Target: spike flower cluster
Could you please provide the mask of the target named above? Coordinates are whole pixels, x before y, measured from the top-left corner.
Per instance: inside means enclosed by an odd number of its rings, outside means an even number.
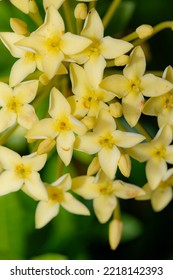
[[[154,27],[143,25],[138,27],[134,33],[139,44],[134,44],[135,40],[117,39],[110,36],[104,36],[104,26],[101,18],[96,9],[97,1],[77,1],[72,22],[76,22],[77,29],[65,27],[65,20],[60,13],[62,6],[67,5],[69,1],[59,0],[43,0],[43,5],[45,18],[42,23],[37,3],[30,0],[20,1],[9,1],[24,13],[29,15],[40,26],[32,32],[28,29],[26,23],[18,19],[10,18],[12,32],[0,32],[0,38],[2,42],[16,60],[11,69],[8,83],[0,82],[0,131],[1,135],[0,158],[1,171],[0,178],[0,195],[21,190],[34,199],[38,201],[35,217],[36,228],[41,228],[51,221],[59,213],[60,205],[72,214],[89,215],[90,211],[84,204],[83,200],[92,200],[94,212],[100,223],[109,223],[109,240],[111,248],[115,249],[120,242],[123,225],[121,220],[119,200],[124,199],[150,200],[154,210],[159,211],[166,207],[172,199],[173,171],[173,145],[171,145],[173,137],[173,69],[169,65],[164,71],[162,77],[146,72],[146,58],[139,41],[154,35]],[[24,129],[24,135],[32,153],[22,156],[6,146],[6,141],[19,125]],[[123,178],[128,178],[131,173],[131,158],[146,163],[146,174],[147,182],[143,187],[132,184],[125,179],[121,180],[117,175],[118,168]],[[58,157],[57,177],[54,182],[43,182],[39,172],[44,166],[52,153],[57,153]],[[86,174],[80,174],[80,162],[77,176],[64,171],[63,166],[72,166],[76,150],[81,156],[85,154],[90,155],[90,161]],[[152,139],[140,125],[141,115],[156,116],[158,124],[158,131]],[[37,115],[37,109],[48,96],[49,103],[47,113]]]

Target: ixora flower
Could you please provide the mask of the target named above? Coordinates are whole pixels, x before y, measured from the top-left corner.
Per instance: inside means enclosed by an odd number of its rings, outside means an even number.
[[[148,100],[146,102],[144,106],[143,113],[147,115],[153,116],[157,116],[157,118],[158,124],[160,128],[163,126],[169,124],[173,129],[173,89],[170,90],[170,91],[160,96],[156,97],[152,97]],[[167,66],[163,74],[163,78],[173,84],[173,69],[171,66]]]
[[[115,94],[111,94],[100,88],[99,85],[102,80],[103,76],[103,72],[106,64],[102,61],[97,61],[98,63],[93,65],[93,67],[89,67],[84,64],[84,68],[74,63],[70,64],[70,74],[72,85],[72,90],[74,94],[67,100],[70,102],[73,112],[74,116],[80,117],[84,117],[86,115],[94,117],[98,115],[99,111],[103,108],[108,109],[108,105],[104,103],[113,99]]]
[[[70,163],[72,155],[75,138],[75,133],[82,135],[86,132],[86,127],[79,121],[71,115],[71,109],[69,104],[66,99],[58,89],[52,88],[50,95],[50,99],[49,114],[52,118],[46,118],[41,120],[34,124],[34,126],[27,132],[26,137],[28,139],[44,139],[47,141],[49,138],[50,142],[56,138],[56,143],[57,151],[64,164],[67,165]]]
[[[146,66],[145,56],[142,48],[138,45],[132,52],[130,56],[130,61],[123,70],[123,75],[115,74],[107,77],[101,82],[100,86],[104,89],[111,92],[115,93],[117,97],[122,99],[123,114],[126,120],[131,127],[135,126],[139,119],[143,109],[145,100],[143,96],[149,97],[153,97],[160,96],[170,91],[173,87],[173,86],[170,82],[156,76],[152,74],[144,74]]]
[[[86,199],[93,199],[93,203],[94,211],[100,223],[106,223],[110,218],[117,205],[117,198],[126,199],[134,198],[139,195],[143,195],[144,191],[140,188],[132,184],[126,183],[120,180],[112,180],[106,176],[105,172],[99,171],[96,177],[92,176],[82,176],[76,177],[72,179],[72,190],[79,195]]]
[[[163,176],[157,186],[156,189],[152,190],[152,188],[149,183],[145,184],[143,188],[141,188],[145,191],[145,195],[140,196],[135,199],[138,200],[151,200],[151,204],[154,211],[158,212],[163,210],[171,201],[173,197],[173,189],[172,191],[173,183],[173,168],[166,170],[165,174]]]
[[[24,82],[20,84],[13,89],[8,85],[4,83],[0,82],[0,106],[2,107],[0,110],[0,120],[1,118],[0,127],[0,132],[1,132],[10,127],[17,121],[19,125],[27,129],[30,129],[35,121],[39,120],[38,119],[34,109],[32,105],[28,104],[29,103],[35,98],[38,86],[38,81],[35,80],[31,81]]]
[[[107,110],[101,110],[98,117],[95,127],[93,128],[93,132],[88,132],[84,135],[77,138],[75,144],[75,149],[85,152],[89,154],[94,154],[98,153],[98,157],[99,163],[102,169],[106,174],[109,178],[113,179],[117,170],[118,162],[121,156],[121,152],[122,148],[132,147],[145,139],[145,137],[136,133],[125,132],[119,131],[121,130],[116,130],[116,124],[114,119]]]
[[[42,169],[46,162],[47,156],[46,154],[38,155],[35,153],[25,156],[21,156],[17,153],[3,146],[0,146],[0,160],[3,170],[0,175],[0,194],[1,196],[9,193],[17,191],[24,186],[27,191],[37,200],[47,200],[48,196],[47,197],[47,192],[42,182],[38,171]]]
[[[35,220],[36,228],[40,228],[44,226],[56,216],[58,215],[61,206],[68,211],[74,214],[85,215],[90,215],[90,213],[86,206],[83,204],[72,195],[69,191],[71,189],[71,185],[72,181],[70,175],[71,174],[65,174],[56,181],[46,186],[49,198],[48,201],[40,201],[37,206],[36,211]]]
[[[87,48],[86,53],[88,59],[87,63],[90,63],[90,60],[93,56],[95,59],[95,64],[97,64],[97,60],[113,59],[122,55],[132,49],[133,45],[131,43],[118,39],[113,38],[109,36],[104,37],[104,27],[101,19],[97,11],[93,8],[89,12],[84,24],[83,30],[81,31],[81,35],[91,40],[92,44]],[[83,53],[82,55],[78,54],[80,55],[74,56],[74,57],[79,63],[84,62]]]
[[[23,49],[28,50],[41,56],[41,60],[43,71],[49,80],[53,78],[62,62],[68,56],[73,55],[79,52],[81,52],[91,44],[91,40],[88,39],[81,36],[70,33],[71,32],[64,33],[65,29],[64,22],[60,14],[53,5],[48,7],[46,13],[45,22],[35,31],[30,34],[30,36],[24,38],[15,44]]]
[[[132,148],[128,149],[129,154],[140,162],[144,162],[147,161],[146,166],[146,175],[150,186],[152,190],[156,189],[158,185],[165,173],[167,169],[167,163],[173,164],[173,145],[170,145],[172,141],[172,131],[171,126],[167,125],[161,128],[160,128],[158,132],[152,141],[148,143],[143,143],[139,144]]]

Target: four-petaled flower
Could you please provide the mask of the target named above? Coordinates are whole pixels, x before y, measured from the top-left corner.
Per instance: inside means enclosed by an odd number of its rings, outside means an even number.
[[[50,184],[47,184],[46,188],[48,193],[48,201],[40,201],[36,209],[36,214],[35,218],[36,228],[40,228],[44,226],[58,214],[61,206],[68,211],[75,214],[85,215],[89,215],[90,213],[86,206],[83,204],[72,195],[69,191],[71,188],[71,184],[72,180],[71,179],[70,174],[65,174],[56,181]]]

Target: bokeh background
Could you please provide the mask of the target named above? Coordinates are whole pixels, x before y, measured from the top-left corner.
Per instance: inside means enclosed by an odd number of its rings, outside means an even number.
[[[90,201],[85,202],[93,214],[89,217],[84,217],[76,216],[66,212],[61,208],[60,214],[55,219],[42,229],[38,230],[34,229],[34,216],[37,203],[27,196],[21,191],[0,198],[0,259],[103,259],[142,259],[173,259],[173,205],[172,201],[160,214],[153,211],[149,201],[144,202],[132,200],[120,202],[124,226],[122,240],[118,248],[114,251],[111,250],[108,241],[108,224],[100,225],[93,213],[92,204]],[[105,35],[109,35],[120,38],[132,32],[140,25],[145,23],[155,25],[163,21],[173,21],[173,4],[172,0],[122,0],[120,5],[115,14],[108,27],[105,31]],[[157,70],[162,71],[169,65],[173,65],[173,31],[166,29],[159,33],[149,40],[143,46],[146,53],[147,61],[147,70]],[[9,21],[10,17],[16,17],[22,19],[27,22],[31,30],[36,28],[32,21],[10,4],[8,0],[3,0],[0,4],[0,32],[5,31],[11,31]],[[8,82],[8,75],[11,67],[15,60],[0,41],[0,81]],[[26,154],[30,151],[20,129],[7,141],[6,145],[22,154]],[[144,169],[145,169],[145,164],[140,165],[132,159],[132,173],[128,181],[142,186],[146,181]],[[66,171],[70,171],[73,175],[80,174],[84,174],[87,168],[88,159],[75,154],[75,165],[69,167]],[[42,179],[51,182],[54,178],[52,170],[56,168],[57,156],[53,153],[51,158],[41,173]],[[113,0],[98,0],[99,4],[97,9],[102,17]],[[151,131],[154,135],[157,129],[155,119],[150,127]],[[148,118],[144,118],[145,125],[149,126]],[[41,7],[41,1],[37,0],[37,4]],[[47,106],[43,104],[41,110]],[[71,1],[73,5],[75,1]]]

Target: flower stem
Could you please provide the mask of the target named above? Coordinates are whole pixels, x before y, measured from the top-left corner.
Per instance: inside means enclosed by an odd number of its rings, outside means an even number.
[[[112,18],[112,16],[113,16],[121,1],[122,0],[113,0],[113,1],[110,6],[102,20],[104,27],[105,28],[107,27]]]
[[[66,0],[63,4],[63,8],[65,16],[65,18],[67,26],[68,31],[71,31],[69,32],[75,33],[75,32],[72,20],[70,8],[69,2]]]
[[[150,135],[139,122],[138,122],[135,127],[138,132],[140,133],[144,136],[145,136],[146,139],[149,143],[152,139],[152,137]]]
[[[0,145],[3,145],[5,142],[6,144],[6,142],[16,129],[17,129],[18,125],[17,123],[6,132],[1,136],[0,141]]]
[[[57,179],[61,177],[63,173],[64,164],[60,157],[58,157],[57,168]]]

